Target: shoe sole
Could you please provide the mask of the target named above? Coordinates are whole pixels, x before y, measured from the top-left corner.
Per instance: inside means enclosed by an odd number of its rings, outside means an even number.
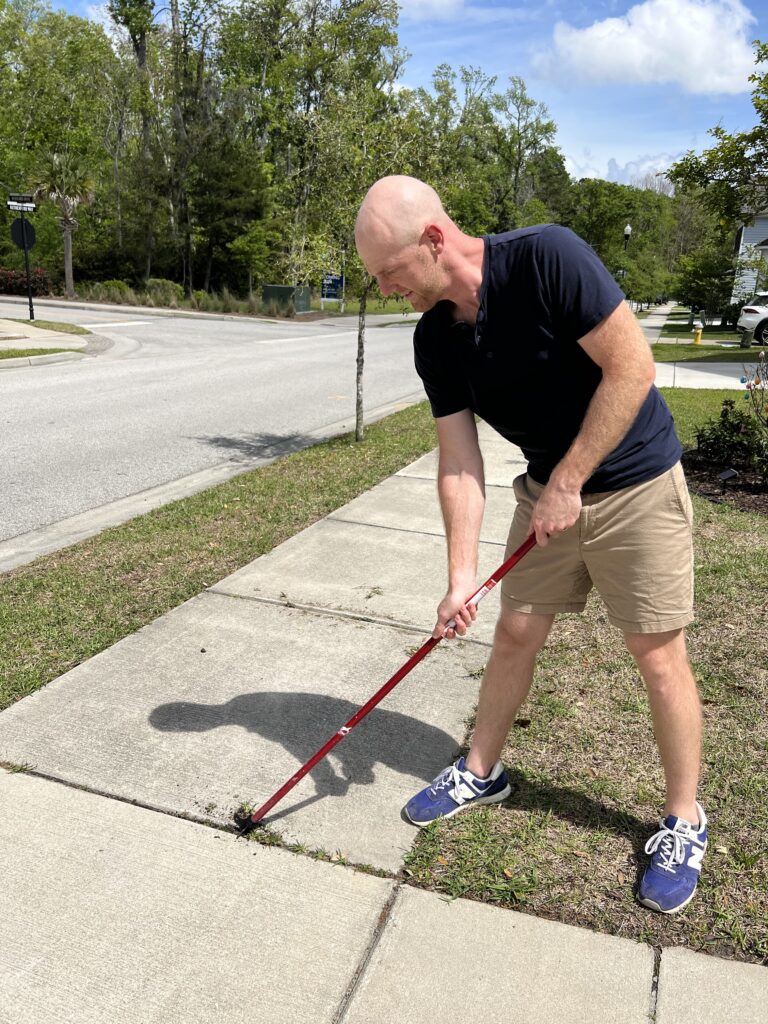
[[[642,905],[647,907],[660,913],[670,915],[678,912],[687,906],[691,901],[695,894],[695,889],[688,898],[684,902],[673,908],[665,910],[654,901],[649,899],[643,899],[638,896],[638,902]]]
[[[450,818],[462,811],[481,805],[492,804],[503,800],[512,793],[511,787],[508,783],[504,790],[487,797],[479,797],[467,803],[459,805],[454,810],[450,812],[425,821],[416,821],[404,810],[405,817],[414,825],[420,828],[426,827],[435,821]]]

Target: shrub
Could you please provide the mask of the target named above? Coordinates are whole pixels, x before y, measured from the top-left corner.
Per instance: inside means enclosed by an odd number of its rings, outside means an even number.
[[[17,295],[27,295],[27,280],[25,271],[0,268],[0,294]],[[30,282],[32,294],[37,296],[51,294],[51,284],[48,272],[39,266],[30,270]]]
[[[735,400],[724,399],[718,420],[710,420],[695,432],[699,452],[707,460],[723,467],[730,466],[754,472],[763,486],[768,485],[768,409],[764,375],[765,361],[761,358],[761,365],[748,371],[748,375],[741,379],[746,387],[744,397],[750,404],[743,408],[737,408]]]
[[[110,279],[105,281],[100,282],[104,290],[122,295],[126,295],[132,291],[129,285],[124,281],[116,279]]]
[[[221,299],[222,311],[226,313],[234,313],[239,312],[240,307],[238,301],[230,292],[226,286],[222,287]]]
[[[146,283],[146,293],[153,299],[153,304],[171,306],[176,306],[184,297],[184,291],[181,285],[168,279],[156,278],[150,278]]]

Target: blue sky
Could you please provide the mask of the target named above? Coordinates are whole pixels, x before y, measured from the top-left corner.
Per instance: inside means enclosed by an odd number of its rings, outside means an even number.
[[[712,143],[706,131],[720,122],[728,131],[747,130],[756,123],[748,77],[754,69],[752,39],[768,40],[768,0],[595,0],[589,4],[574,0],[539,0],[535,4],[509,3],[498,0],[401,0],[400,42],[410,54],[401,82],[408,86],[429,85],[433,69],[440,63],[477,66],[498,78],[497,87],[505,89],[509,75],[523,76],[531,97],[546,104],[558,128],[557,142],[572,174],[628,182],[647,171],[663,169],[689,149],[700,151]],[[52,5],[98,19],[101,11],[94,0],[52,0]]]

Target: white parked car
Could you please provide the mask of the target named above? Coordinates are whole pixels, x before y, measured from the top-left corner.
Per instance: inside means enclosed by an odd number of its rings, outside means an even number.
[[[754,330],[754,343],[763,345],[768,344],[768,292],[755,294],[748,304],[742,307],[736,328],[740,332],[747,330]]]

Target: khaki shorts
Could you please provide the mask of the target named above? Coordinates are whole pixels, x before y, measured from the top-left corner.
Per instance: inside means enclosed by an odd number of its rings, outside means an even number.
[[[582,612],[593,584],[605,603],[611,623],[625,631],[643,633],[665,632],[683,627],[693,620],[692,507],[682,468],[679,463],[657,478],[617,491],[583,495],[583,507],[578,521],[571,528],[553,537],[545,547],[536,547],[501,581],[502,604],[525,613]],[[517,504],[508,538],[506,558],[527,538],[533,507],[544,487],[524,474],[513,481]]]

